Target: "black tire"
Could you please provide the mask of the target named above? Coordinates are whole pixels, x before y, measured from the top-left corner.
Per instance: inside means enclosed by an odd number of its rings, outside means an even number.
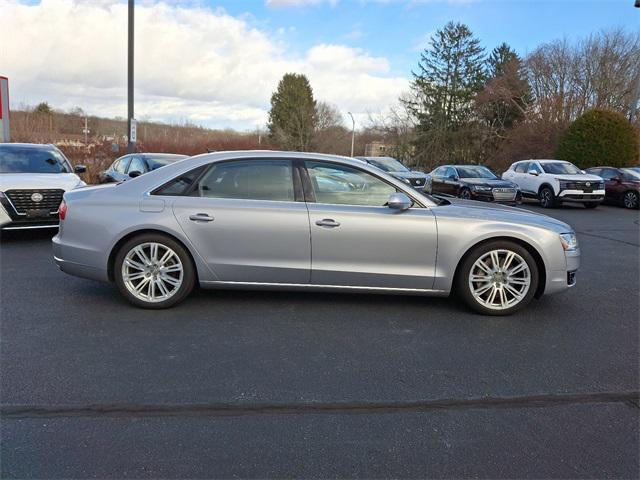
[[[640,204],[640,196],[637,191],[630,190],[625,192],[623,196],[623,207],[631,209],[638,209]]]
[[[186,298],[192,291],[194,287],[196,279],[196,274],[192,259],[187,251],[180,243],[168,236],[158,233],[149,233],[139,235],[129,240],[121,247],[116,255],[114,266],[114,274],[115,282],[121,294],[132,304],[138,307],[149,309],[160,309],[169,308],[177,304]],[[144,301],[134,296],[128,289],[123,278],[122,272],[122,268],[126,255],[135,247],[148,242],[153,242],[169,248],[175,252],[179,259],[182,267],[182,282],[171,297],[163,301],[155,302]]]
[[[468,200],[471,198],[471,194],[469,189],[467,188],[463,188],[460,190],[459,197],[459,198]]]
[[[598,203],[588,202],[590,203],[584,203],[584,208],[589,209],[594,209],[600,204]]]
[[[540,204],[543,208],[554,208],[557,203],[555,195],[552,189],[549,186],[545,186],[540,189],[538,197]]]
[[[509,315],[527,306],[533,299],[537,290],[539,281],[539,273],[536,261],[526,248],[514,242],[503,240],[496,240],[487,242],[474,248],[466,255],[457,271],[454,288],[456,292],[465,303],[473,310],[483,315],[500,316]],[[515,253],[521,257],[528,266],[530,273],[530,283],[529,288],[525,295],[519,302],[512,306],[504,309],[498,310],[489,308],[482,304],[474,297],[469,284],[469,277],[474,264],[480,257],[493,250],[506,250]]]

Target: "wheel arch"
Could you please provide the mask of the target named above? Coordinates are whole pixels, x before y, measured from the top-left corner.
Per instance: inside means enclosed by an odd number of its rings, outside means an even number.
[[[181,239],[170,233],[163,230],[151,228],[144,228],[139,230],[135,230],[124,235],[113,245],[109,254],[107,265],[107,272],[109,281],[115,281],[114,269],[116,256],[123,245],[131,239],[144,234],[156,234],[168,237],[182,246],[188,254],[194,270],[196,278],[195,280],[196,284],[199,282],[199,277],[198,266],[194,259],[194,255],[190,248]]]
[[[502,235],[500,236],[486,238],[470,246],[459,259],[455,269],[452,285],[456,285],[461,267],[470,254],[476,249],[490,242],[501,241],[506,241],[514,243],[526,249],[533,257],[538,269],[539,280],[534,297],[537,299],[541,297],[545,290],[546,282],[546,268],[543,257],[535,246],[528,242],[520,238]]]
[[[554,197],[556,195],[554,187],[549,182],[545,182],[541,184],[538,189],[538,195],[539,195],[542,189],[546,187],[550,188],[551,190],[554,193]]]

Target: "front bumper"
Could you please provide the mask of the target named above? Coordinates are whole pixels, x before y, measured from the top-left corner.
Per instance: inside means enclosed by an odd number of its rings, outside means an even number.
[[[515,196],[507,197],[499,197],[497,200],[492,191],[478,191],[470,190],[470,198],[474,200],[490,202],[513,205],[522,203],[522,196],[520,191],[516,191]]]
[[[590,203],[600,203],[604,201],[605,195],[605,190],[603,189],[601,190],[594,190],[591,192],[586,192],[582,190],[563,190],[558,194],[557,199],[561,201],[571,202]]]
[[[564,269],[547,271],[547,277],[545,289],[545,294],[563,291],[576,285],[576,273],[580,266],[580,258],[581,254],[579,248],[578,250],[565,252],[566,267]]]

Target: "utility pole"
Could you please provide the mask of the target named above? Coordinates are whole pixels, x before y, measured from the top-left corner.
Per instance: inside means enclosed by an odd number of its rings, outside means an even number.
[[[128,0],[128,109],[127,120],[128,131],[127,136],[128,140],[127,151],[129,153],[135,153],[135,148],[136,136],[135,132],[134,107],[134,18],[135,0]]]
[[[85,147],[88,143],[88,132],[89,134],[88,125],[88,119],[86,115],[85,114],[84,123],[84,128],[83,132],[85,136]]]
[[[351,148],[351,157],[355,156],[354,155],[355,132],[355,121],[352,113],[348,111],[348,115],[351,117],[352,121],[352,129]]]

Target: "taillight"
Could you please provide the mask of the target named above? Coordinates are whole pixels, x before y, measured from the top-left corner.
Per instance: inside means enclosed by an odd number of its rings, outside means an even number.
[[[63,200],[60,205],[59,208],[59,219],[61,220],[65,220],[67,209],[68,208],[66,202]]]

